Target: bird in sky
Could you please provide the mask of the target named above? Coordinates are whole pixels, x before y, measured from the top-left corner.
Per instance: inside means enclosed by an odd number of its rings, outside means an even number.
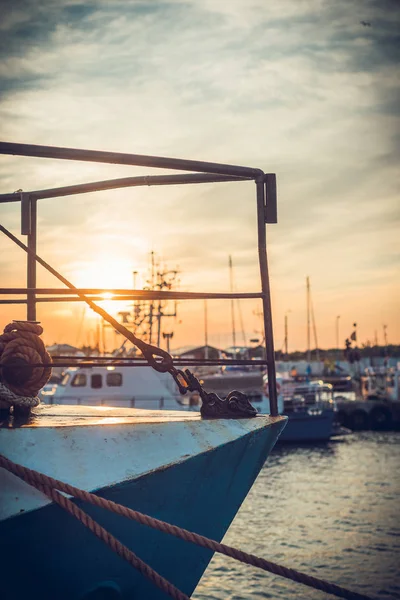
[[[367,21],[362,20],[361,22],[360,20],[360,24],[361,24],[365,27],[371,27],[371,23]]]

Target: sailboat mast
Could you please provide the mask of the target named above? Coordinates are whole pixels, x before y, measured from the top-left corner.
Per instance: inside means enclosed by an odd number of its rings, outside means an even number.
[[[285,314],[284,319],[284,334],[285,332],[284,343],[285,352],[286,360],[288,357],[288,319],[287,314]]]
[[[313,330],[314,340],[316,351],[316,360],[318,361],[320,360],[319,353],[318,341],[317,336],[317,332],[315,318],[313,305],[311,296],[310,295],[311,314]]]
[[[150,302],[149,311],[149,343],[152,344],[152,339],[153,319],[153,315],[154,305],[153,301]],[[151,285],[150,289],[154,291],[154,251],[152,251],[151,254]]]
[[[310,284],[309,277],[308,275],[306,279],[307,297],[307,362],[310,363],[311,356],[310,343]]]
[[[134,323],[135,324],[137,316],[137,312],[136,309],[137,305],[137,301],[133,299],[132,306],[132,323]],[[132,272],[133,278],[133,289],[136,290],[137,288],[137,277],[138,273],[136,270]],[[132,330],[135,331],[135,329]]]
[[[207,305],[207,301],[205,298],[204,303],[204,325],[205,345],[205,357],[206,361],[209,358],[208,353],[208,318]]]
[[[163,315],[162,310],[162,301],[160,300],[158,301],[157,312],[157,346],[160,347],[161,339],[161,320]],[[163,282],[165,274],[164,272],[157,272],[157,279],[158,281],[157,286],[160,291],[163,289]]]
[[[307,362],[310,363],[311,356],[310,331],[310,319],[312,323],[314,340],[316,351],[316,360],[319,361],[319,352],[317,335],[317,331],[314,311],[311,294],[310,279],[307,275],[306,281],[307,289]]]
[[[162,312],[162,304],[160,299],[158,303],[157,314],[157,346],[160,347],[161,339],[161,320],[163,315]]]
[[[96,325],[95,336],[95,347],[98,352],[100,352],[100,323],[99,321]]]
[[[233,347],[236,347],[236,340],[235,321],[235,317],[234,300],[232,297],[231,302],[231,309],[232,327],[232,331]],[[234,290],[233,279],[233,269],[232,258],[230,254],[229,256],[229,260],[230,280],[230,290],[232,294]]]

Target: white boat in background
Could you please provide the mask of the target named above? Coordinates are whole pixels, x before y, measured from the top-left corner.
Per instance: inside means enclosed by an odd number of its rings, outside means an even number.
[[[190,397],[181,395],[172,377],[167,373],[160,373],[148,366],[128,366],[124,367],[104,366],[92,367],[71,367],[65,371],[60,384],[47,384],[41,394],[42,401],[47,404],[79,405],[119,407],[126,408],[180,410],[190,407]],[[195,407],[193,400],[191,405]]]

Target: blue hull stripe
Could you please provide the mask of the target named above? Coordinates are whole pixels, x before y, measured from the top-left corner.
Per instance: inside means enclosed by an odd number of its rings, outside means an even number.
[[[71,516],[57,506],[51,505],[0,523],[0,553],[2,557],[2,597],[8,600],[20,600],[35,596],[45,600],[93,600],[130,599],[164,600],[168,597],[151,584]],[[175,465],[158,470],[133,481],[102,490],[99,495],[158,518],[215,539],[221,540],[258,474],[284,424],[278,423]],[[212,556],[210,551],[140,525],[127,519],[78,501],[80,506],[146,562],[188,595],[193,592]]]

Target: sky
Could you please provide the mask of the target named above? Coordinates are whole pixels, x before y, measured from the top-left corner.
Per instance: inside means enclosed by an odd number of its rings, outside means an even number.
[[[399,103],[400,6],[396,0],[151,0],[145,1],[0,0],[0,138],[6,141],[187,158],[257,167],[278,176],[278,225],[267,225],[267,243],[271,285],[275,348],[283,347],[285,314],[288,320],[289,351],[306,347],[306,276],[310,278],[319,348],[335,347],[338,324],[340,347],[357,321],[359,343],[383,339],[383,325],[387,325],[388,343],[400,343],[400,305]],[[77,286],[88,287],[131,287],[133,269],[144,282],[152,250],[162,268],[179,269],[181,291],[230,291],[229,255],[233,262],[234,289],[241,292],[260,291],[257,255],[255,190],[253,182],[233,183],[129,189],[40,201],[38,212],[38,253]],[[0,192],[25,191],[133,175],[154,174],[155,170],[132,167],[0,156]],[[39,304],[38,317],[45,329],[44,341],[81,344],[93,341],[97,319],[77,303]],[[203,303],[179,302],[177,318],[165,320],[164,331],[174,331],[173,346],[204,343]],[[0,278],[3,286],[25,287],[25,255],[4,236],[0,238]],[[208,343],[222,347],[232,345],[230,301],[208,301]],[[240,344],[261,336],[260,305],[253,299],[235,303],[236,342]],[[19,203],[0,204],[0,222],[21,238]],[[0,327],[17,318],[25,318],[24,306],[0,306]],[[62,287],[39,266],[38,286]],[[110,332],[108,345],[115,343]]]

